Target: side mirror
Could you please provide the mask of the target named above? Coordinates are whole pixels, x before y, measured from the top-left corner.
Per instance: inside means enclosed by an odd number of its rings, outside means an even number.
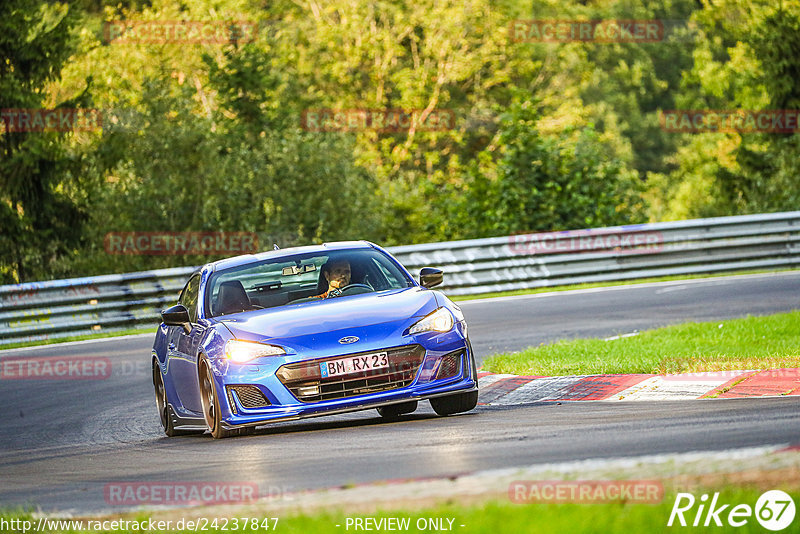
[[[162,322],[169,326],[182,326],[187,335],[191,330],[191,323],[188,310],[181,303],[161,311]]]
[[[430,288],[438,285],[443,282],[443,272],[442,270],[430,267],[425,267],[420,270],[420,285],[426,288]]]

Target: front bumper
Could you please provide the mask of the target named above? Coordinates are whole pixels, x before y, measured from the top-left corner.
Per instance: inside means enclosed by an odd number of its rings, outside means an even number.
[[[219,396],[224,427],[229,429],[343,413],[368,409],[415,400],[423,400],[455,393],[464,393],[478,390],[471,346],[460,327],[446,334],[429,334],[413,343],[395,349],[418,347],[422,354],[420,362],[409,376],[409,365],[404,365],[394,376],[402,376],[406,380],[392,382],[392,388],[373,391],[359,383],[357,388],[338,398],[322,395],[304,400],[298,399],[298,387],[287,387],[286,367],[292,367],[297,371],[299,363],[307,363],[309,368],[333,356],[295,362],[279,362],[264,370],[261,365],[230,368],[223,376],[217,377]],[[229,394],[230,386],[259,387],[269,405],[249,408],[244,405],[238,395]],[[444,373],[440,372],[445,361],[452,362],[452,358],[457,352],[460,356],[459,369]],[[414,350],[406,350],[404,364],[409,364],[409,354]],[[364,382],[357,377],[352,382]],[[312,381],[317,377],[309,376]]]

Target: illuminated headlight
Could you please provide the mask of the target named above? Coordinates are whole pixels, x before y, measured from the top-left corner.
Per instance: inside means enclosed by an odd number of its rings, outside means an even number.
[[[446,332],[452,329],[454,322],[452,314],[445,308],[439,308],[439,309],[425,317],[410,328],[409,334],[414,334],[429,331]]]
[[[226,357],[230,360],[237,363],[244,363],[260,357],[281,355],[285,354],[284,349],[277,346],[252,342],[240,341],[236,340],[232,340],[227,342],[225,349]]]

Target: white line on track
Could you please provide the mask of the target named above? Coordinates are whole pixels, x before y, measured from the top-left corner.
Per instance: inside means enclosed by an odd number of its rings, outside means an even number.
[[[472,299],[457,302],[459,306],[491,302],[490,303],[558,296],[580,295],[613,291],[630,290],[649,288],[662,288],[673,286],[714,282],[725,282],[733,280],[742,280],[775,277],[794,276],[800,276],[800,270],[742,275],[720,276],[696,279],[658,282],[639,283],[570,290],[545,292],[532,294]]]
[[[723,461],[733,461],[759,457],[772,454],[789,447],[787,443],[783,444],[733,449],[705,451],[696,451],[624,457],[594,458],[556,463],[538,464],[526,467],[518,467],[484,471],[495,475],[506,474],[518,474],[531,475],[539,473],[553,473],[586,475],[588,471],[597,470],[619,470],[657,464],[673,464],[691,462],[702,462],[707,463]]]

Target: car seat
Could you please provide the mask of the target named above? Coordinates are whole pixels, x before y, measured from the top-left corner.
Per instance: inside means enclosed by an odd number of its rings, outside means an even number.
[[[217,313],[223,315],[245,311],[254,309],[241,282],[236,280],[221,282],[217,300]]]

